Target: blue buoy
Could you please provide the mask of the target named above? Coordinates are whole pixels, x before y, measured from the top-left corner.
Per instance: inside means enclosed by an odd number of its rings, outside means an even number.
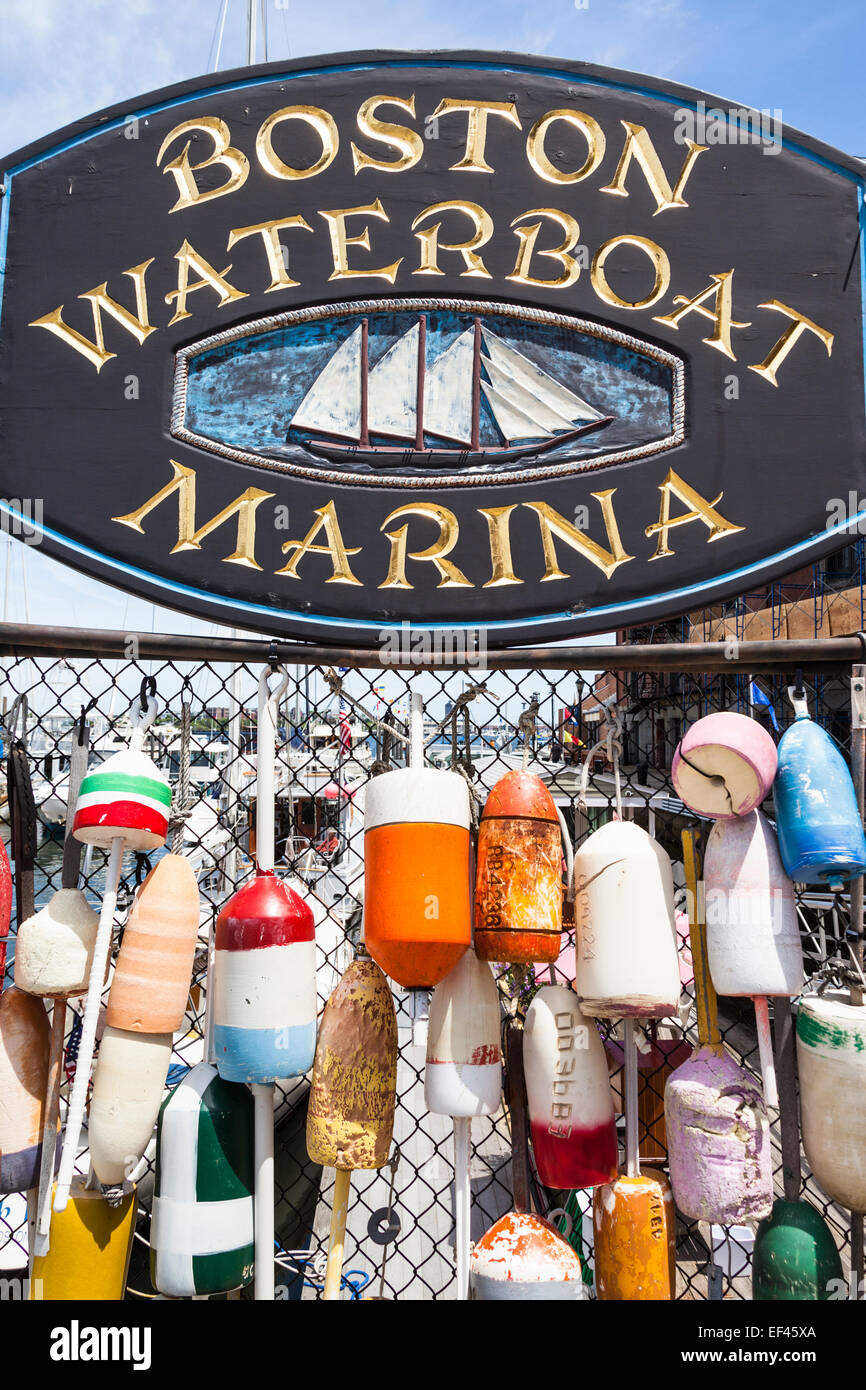
[[[826,883],[833,891],[840,891],[846,881],[862,876],[866,867],[866,840],[852,779],[845,760],[828,734],[809,718],[805,699],[789,691],[798,717],[782,736],[778,748],[778,770],[773,790],[779,847],[785,871],[794,881]]]

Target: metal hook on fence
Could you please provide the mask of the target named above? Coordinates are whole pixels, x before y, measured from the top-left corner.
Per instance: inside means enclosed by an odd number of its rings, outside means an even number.
[[[155,677],[146,675],[142,678],[139,693],[139,703],[140,713],[142,717],[146,715],[149,707],[150,699],[155,700],[157,692],[157,686]]]
[[[79,746],[83,746],[86,741],[86,717],[89,712],[96,707],[98,701],[98,697],[93,697],[87,705],[82,705],[79,719],[77,722],[77,742]]]

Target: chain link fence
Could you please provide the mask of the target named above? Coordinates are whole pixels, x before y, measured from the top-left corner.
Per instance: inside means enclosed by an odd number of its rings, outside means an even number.
[[[680,834],[695,821],[677,799],[669,778],[672,755],[686,726],[712,709],[749,709],[749,678],[738,674],[589,673],[430,668],[409,675],[391,668],[352,671],[292,666],[278,724],[276,833],[278,871],[297,879],[316,916],[319,996],[322,1005],[352,957],[361,926],[364,789],[372,775],[402,763],[410,688],[423,695],[429,760],[464,770],[479,809],[496,779],[524,762],[545,780],[578,845],[613,814],[614,774],[600,737],[607,710],[622,715],[623,812],[657,837],[674,862],[680,908],[686,906]],[[17,656],[2,659],[5,753],[16,735],[26,741],[38,823],[35,884],[37,910],[60,884],[66,779],[74,723],[86,706],[93,760],[125,743],[128,710],[144,674],[156,679],[160,712],[147,748],[175,785],[183,762],[181,727],[184,704],[191,722],[190,787],[183,822],[183,847],[198,875],[202,905],[200,939],[185,1025],[175,1039],[169,1085],[203,1057],[208,930],[219,907],[253,870],[257,668],[210,662]],[[426,1113],[423,1095],[427,994],[394,988],[400,1047],[395,1142],[390,1169],[353,1175],[344,1267],[345,1296],[426,1299],[454,1297],[453,1144],[450,1120]],[[321,1296],[333,1174],[309,1163],[304,1141],[308,1079],[276,1087],[276,1219],[279,1296],[295,1299]],[[657,1168],[666,1166],[663,1096],[666,1076],[687,1057],[696,1038],[686,918],[680,919],[683,999],[679,1017],[651,1026],[640,1043],[640,1156]],[[750,1298],[751,1230],[709,1227],[677,1217],[677,1298]],[[472,1126],[472,1235],[475,1240],[511,1206],[510,1120],[505,1108]],[[846,952],[847,898],[809,890],[797,895],[808,975]],[[153,1144],[137,1172],[139,1217],[127,1297],[153,1298],[148,1260]],[[850,737],[847,680],[806,676],[811,710],[845,751]],[[724,1043],[738,1063],[760,1077],[752,1001],[720,1000]],[[541,1213],[564,1208],[571,1218],[571,1241],[592,1271],[591,1194],[550,1192],[534,1181],[534,1200]],[[27,1258],[25,1197],[0,1197],[0,1273],[21,1273]],[[524,1014],[537,984],[551,978],[550,968],[498,970],[503,1017]],[[850,1265],[850,1217],[822,1193],[802,1160],[802,1195],[826,1216],[848,1272]],[[143,855],[124,858],[120,921],[149,864]],[[622,1052],[615,1025],[603,1025],[612,1085],[621,1112]],[[98,849],[84,857],[83,886],[98,906],[107,861]],[[791,717],[782,675],[759,680],[781,729]],[[81,1001],[71,1001],[63,1098],[74,1074]],[[566,909],[567,928],[555,979],[574,978],[573,924]],[[778,1116],[771,1114],[777,1193],[782,1193]],[[590,757],[587,804],[578,805],[581,765]],[[5,982],[14,974],[14,919]],[[8,812],[4,804],[2,834],[9,840]]]

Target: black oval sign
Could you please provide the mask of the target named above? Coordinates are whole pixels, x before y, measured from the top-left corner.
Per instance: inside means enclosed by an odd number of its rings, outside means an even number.
[[[859,520],[864,461],[862,165],[757,113],[642,77],[560,62],[489,55],[356,55],[269,66],[200,79],[109,111],[38,143],[5,161],[0,318],[1,503],[11,529],[40,513],[48,552],[102,579],[178,609],[293,637],[386,641],[394,631],[448,629],[494,645],[593,632],[647,620],[746,590],[832,549]]]

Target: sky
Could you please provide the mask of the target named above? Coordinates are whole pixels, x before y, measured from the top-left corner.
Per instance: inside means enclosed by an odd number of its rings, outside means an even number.
[[[295,0],[266,0],[270,60],[360,49],[491,49],[577,59],[665,77],[723,96],[726,103],[780,112],[785,126],[803,130],[851,154],[866,156],[866,119],[862,98],[862,55],[866,46],[866,4],[857,0],[639,0],[550,0],[546,6],[514,0],[446,0],[410,5],[389,0],[336,0],[312,5]],[[95,110],[214,69],[220,0],[19,0],[0,0],[0,148],[9,152]],[[30,547],[0,537],[10,556],[0,551],[0,582],[3,586],[2,616],[9,620],[91,627],[212,633],[216,626],[183,617],[110,589],[65,568]],[[219,67],[234,67],[246,62],[246,0],[228,0]]]

